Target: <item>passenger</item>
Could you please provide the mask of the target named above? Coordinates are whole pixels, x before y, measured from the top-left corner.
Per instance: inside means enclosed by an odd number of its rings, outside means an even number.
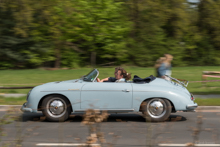
[[[157,59],[154,67],[155,67],[156,77],[159,77],[158,73],[159,75],[158,70],[158,69],[161,65],[166,59],[166,57],[159,57],[161,58]]]
[[[166,54],[164,55],[166,59],[163,61],[163,64],[162,62],[160,66],[157,70],[157,77],[163,78],[166,79],[166,76],[165,75],[171,76],[171,72],[172,74],[171,69],[172,65],[171,67],[171,61],[173,60],[173,56],[169,54]]]

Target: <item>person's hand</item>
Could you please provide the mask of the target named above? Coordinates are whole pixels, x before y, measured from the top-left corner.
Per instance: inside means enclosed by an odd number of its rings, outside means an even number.
[[[100,80],[101,79],[97,78],[97,82],[100,82]]]

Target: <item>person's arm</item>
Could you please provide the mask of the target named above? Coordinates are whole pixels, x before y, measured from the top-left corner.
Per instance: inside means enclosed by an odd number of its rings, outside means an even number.
[[[100,79],[99,78],[95,79],[98,81],[96,82],[100,82]]]
[[[108,81],[108,78],[110,77],[106,78],[105,78],[101,80],[101,82]]]
[[[106,78],[105,78],[101,80],[98,78],[96,79],[98,79],[97,82],[101,82],[108,81],[108,78],[110,77]]]

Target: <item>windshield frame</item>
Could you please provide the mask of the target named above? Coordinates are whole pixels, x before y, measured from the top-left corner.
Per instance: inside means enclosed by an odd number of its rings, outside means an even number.
[[[97,78],[99,74],[99,71],[96,69],[94,69],[91,71],[86,75],[82,77],[82,80],[88,82],[94,82]],[[95,70],[97,73],[97,74],[93,80],[92,81],[88,80],[83,80],[86,78],[92,73],[94,72]]]

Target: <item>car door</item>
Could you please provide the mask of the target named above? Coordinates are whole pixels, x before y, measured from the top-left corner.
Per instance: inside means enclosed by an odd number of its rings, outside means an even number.
[[[127,109],[132,108],[132,88],[131,83],[123,83],[105,82],[88,82],[82,87],[81,92],[81,109],[87,109],[91,108],[96,109]]]

